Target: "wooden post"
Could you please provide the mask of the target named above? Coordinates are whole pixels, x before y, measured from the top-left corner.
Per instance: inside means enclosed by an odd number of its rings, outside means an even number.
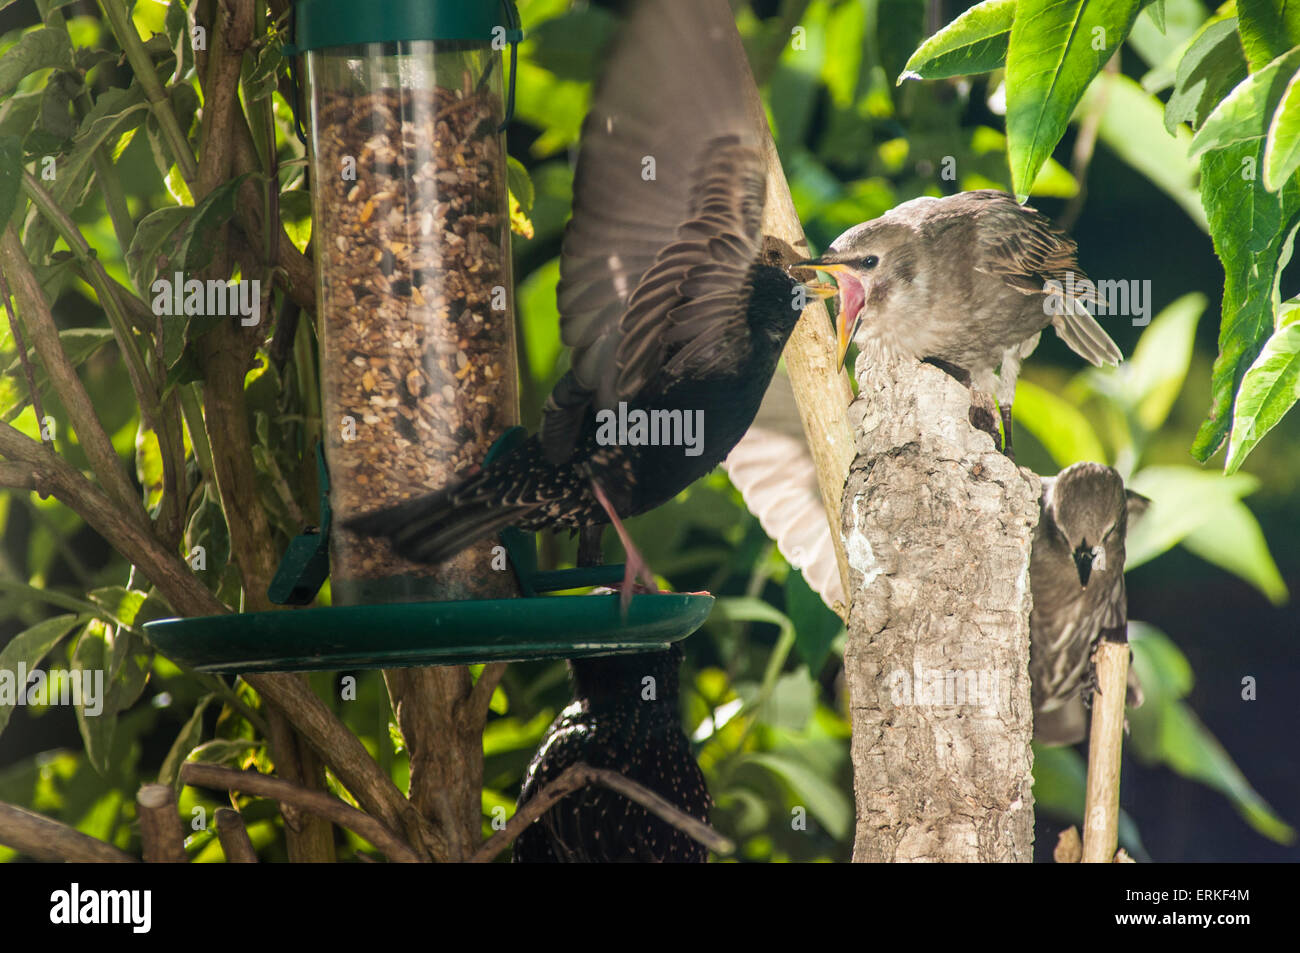
[[[1109,863],[1114,860],[1118,843],[1118,814],[1125,702],[1130,650],[1127,642],[1102,638],[1096,651],[1096,670],[1099,689],[1093,696],[1084,824],[1082,862],[1087,863]]]

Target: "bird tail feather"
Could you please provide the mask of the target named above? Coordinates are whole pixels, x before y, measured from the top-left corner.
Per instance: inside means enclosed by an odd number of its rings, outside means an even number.
[[[1095,366],[1106,364],[1116,365],[1123,357],[1117,345],[1080,302],[1069,301],[1066,312],[1056,317],[1053,322],[1058,335],[1074,351]]]
[[[532,507],[501,505],[487,495],[464,494],[465,484],[412,499],[395,505],[356,516],[342,523],[345,529],[361,535],[387,538],[395,552],[409,560],[425,563],[437,563],[450,558],[465,548],[515,522]]]

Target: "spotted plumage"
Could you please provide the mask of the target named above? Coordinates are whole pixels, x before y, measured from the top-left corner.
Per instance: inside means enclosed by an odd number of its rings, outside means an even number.
[[[613,770],[656,792],[689,815],[706,822],[713,803],[680,722],[678,680],[683,651],[677,644],[662,652],[571,661],[570,670],[575,699],[554,721],[528,768],[518,802],[520,808],[575,762]],[[621,795],[596,785],[569,794],[529,827],[514,841],[515,862],[705,862],[708,853],[697,841]]]
[[[660,0],[640,3],[607,62],[584,128],[574,183],[574,210],[563,244],[558,300],[562,339],[571,349],[570,367],[546,402],[540,434],[457,485],[347,522],[346,530],[389,538],[397,552],[411,559],[435,563],[505,526],[573,528],[608,522],[613,516],[597,497],[602,490],[618,517],[637,515],[664,503],[719,463],[751,423],[799,312],[793,306],[795,281],[782,270],[763,263],[761,229],[766,173],[763,150],[740,93],[746,64],[729,8],[720,0]],[[617,410],[622,403],[629,411],[703,413],[703,438],[697,454],[682,446],[609,444],[600,430],[598,413]],[[709,109],[682,109],[702,88],[710,91]]]

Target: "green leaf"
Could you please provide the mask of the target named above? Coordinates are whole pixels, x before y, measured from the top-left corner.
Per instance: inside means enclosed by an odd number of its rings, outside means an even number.
[[[514,156],[507,156],[507,178],[510,202],[510,215],[512,231],[526,238],[532,238],[534,234],[533,226],[529,218],[535,199],[534,187],[527,170]]]
[[[19,664],[28,672],[38,666],[43,658],[79,624],[85,621],[85,615],[66,614],[43,620],[10,640],[0,652],[0,686],[4,686],[4,692],[0,696],[0,734],[4,731],[18,702],[18,693],[26,691],[26,685],[16,684]],[[9,701],[10,688],[13,693]]]
[[[75,68],[70,40],[67,32],[55,29],[41,28],[25,34],[0,57],[0,98],[8,96],[27,75],[44,68],[56,68],[70,70]]]
[[[108,778],[112,769],[111,755],[117,723],[117,713],[109,708],[105,696],[94,700],[100,707],[98,711],[84,703],[89,700],[83,697],[83,704],[76,705],[76,716],[88,761],[101,776]],[[100,673],[100,680],[109,668],[109,652],[107,644],[107,625],[96,619],[88,622],[82,631],[72,658],[72,669],[78,673],[88,673],[93,680],[95,673]],[[104,679],[101,683],[107,695],[107,685]]]
[[[806,666],[800,666],[796,671],[780,674],[770,695],[758,715],[765,723],[794,732],[803,732],[815,708],[817,688]]]
[[[1209,227],[1197,188],[1198,172],[1196,165],[1187,157],[1192,134],[1176,123],[1171,133],[1161,128],[1162,103],[1126,75],[1103,73],[1097,77],[1087,92],[1083,105],[1074,116],[1076,123],[1095,105],[1105,104],[1098,128],[1098,137],[1117,155],[1171,197],[1204,232]]]
[[[1154,432],[1163,425],[1184,384],[1194,349],[1196,328],[1208,301],[1203,294],[1192,292],[1177,299],[1156,316],[1141,337],[1130,359],[1117,369],[1126,406],[1148,432]]]
[[[899,84],[908,79],[934,79],[988,72],[1001,67],[1005,61],[1016,8],[1016,0],[985,0],[971,8],[922,43],[907,62],[897,80]]]
[[[1182,544],[1191,552],[1241,578],[1255,587],[1275,606],[1281,605],[1288,600],[1288,590],[1269,551],[1268,546],[1258,522],[1243,502],[1233,502],[1218,507],[1213,516],[1182,540]]]
[[[23,173],[23,153],[22,140],[16,135],[0,136],[0,228],[4,227],[13,214],[19,200]]]
[[[87,327],[66,329],[59,332],[60,343],[72,367],[78,367],[105,345],[115,340],[111,329]],[[9,404],[0,403],[0,419],[7,422],[31,401],[19,357],[16,356],[4,372],[22,381]],[[38,390],[43,393],[48,389],[48,376],[43,365],[35,357],[35,349],[29,346],[28,352],[33,364],[34,375]]]
[[[1105,461],[1108,457],[1089,421],[1074,405],[1048,390],[1022,378],[1017,383],[1015,398],[1012,407],[1013,421],[1022,426],[1042,444],[1058,466],[1062,468],[1081,461]]]
[[[1259,69],[1300,43],[1300,6],[1285,0],[1237,0],[1236,9],[1240,24],[1239,28],[1243,46],[1252,71]]]
[[[1146,696],[1143,706],[1129,711],[1127,717],[1131,726],[1131,746],[1145,763],[1164,763],[1177,772],[1224,793],[1250,824],[1261,833],[1281,843],[1290,843],[1294,838],[1294,831],[1278,817],[1247,781],[1228,754],[1182,699],[1191,691],[1193,680],[1191,667],[1184,655],[1166,634],[1145,623],[1133,621],[1128,625],[1134,665]]]
[[[139,590],[132,590],[120,585],[112,585],[91,590],[88,594],[89,600],[103,609],[108,618],[123,626],[131,627],[135,625],[137,615],[147,599],[147,593]]]
[[[1057,145],[1086,88],[1127,35],[1140,8],[1141,0],[1018,0],[1006,61],[1007,112],[1006,119],[1013,186],[1018,198],[1026,197],[1040,169]]]
[[[1156,0],[1146,7],[1146,11],[1158,30],[1163,34],[1166,30],[1166,23],[1165,0]]]
[[[204,712],[215,696],[209,693],[200,699],[189,719],[185,722],[164,759],[158,775],[158,783],[171,785],[179,789],[179,769],[190,753],[199,743],[202,736]]]
[[[1167,701],[1177,701],[1190,693],[1194,684],[1194,674],[1187,658],[1171,639],[1159,629],[1141,621],[1129,620],[1128,635],[1133,653],[1133,664],[1141,684],[1146,702],[1160,705]]]
[[[1218,357],[1213,368],[1211,408],[1194,441],[1191,453],[1202,462],[1218,450],[1230,432],[1236,389],[1273,329],[1279,300],[1277,283],[1290,257],[1300,205],[1300,186],[1293,179],[1276,194],[1263,189],[1255,178],[1262,161],[1268,123],[1300,59],[1300,46],[1240,83],[1206,120],[1193,141],[1193,150],[1202,151],[1202,200],[1207,210],[1216,251],[1225,269]]]
[[[1248,77],[1231,90],[1207,118],[1192,140],[1190,157],[1194,158],[1209,150],[1220,150],[1242,143],[1252,143],[1266,136],[1268,122],[1274,114],[1300,62],[1300,47],[1297,47]]]
[[[228,763],[237,765],[242,761],[249,750],[261,747],[264,742],[259,739],[216,739],[203,743],[192,749],[186,760],[209,763]]]
[[[1232,429],[1224,472],[1234,473],[1259,441],[1278,423],[1300,396],[1300,323],[1292,323],[1279,328],[1268,340],[1244,376],[1235,403]]]
[[[879,0],[875,6],[874,23],[876,53],[887,77],[901,77],[907,69],[909,51],[914,51],[926,36],[926,24],[927,0]],[[861,34],[866,28],[865,4],[850,3],[841,5],[829,12],[826,33],[827,50],[830,55],[822,62],[825,67],[839,52],[837,48],[846,37],[838,36],[842,31],[851,35],[855,28]],[[860,72],[862,53],[856,57],[850,56],[841,66],[845,69],[857,66],[852,75],[855,86]],[[849,76],[843,76],[842,80],[846,82]],[[860,39],[859,51],[863,46]]]
[[[522,209],[526,213],[532,212],[535,196],[533,184],[528,172],[521,162],[510,155],[507,160],[507,179],[509,190],[518,200]]]
[[[800,571],[792,568],[787,575],[785,588],[786,612],[795,627],[795,642],[796,650],[812,672],[820,672],[830,653],[832,644],[843,627],[841,621],[808,584]]]
[[[529,30],[526,48],[531,61],[561,79],[586,82],[595,79],[603,49],[613,34],[616,22],[613,16],[606,10],[594,6],[572,10],[562,15],[543,22]]]
[[[1178,64],[1173,90],[1165,106],[1165,128],[1172,133],[1181,123],[1188,123],[1195,131],[1229,91],[1246,78],[1248,72],[1237,29],[1236,18],[1211,22],[1194,38]]]
[[[852,825],[853,809],[847,797],[830,778],[824,777],[788,753],[767,753],[757,752],[744,755],[745,762],[762,766],[783,780],[789,787],[797,803],[813,815],[832,837],[839,839],[847,837]]]
[[[1244,472],[1228,476],[1190,466],[1152,466],[1140,470],[1129,480],[1129,487],[1152,500],[1150,508],[1130,531],[1126,543],[1126,570],[1133,569],[1168,550],[1257,488],[1259,481]]]
[[[168,268],[175,255],[181,227],[193,216],[194,208],[182,206],[169,206],[157,210],[144,217],[138,224],[130,245],[126,252],[126,266],[137,291],[147,301],[151,301],[154,295],[150,288],[161,269]]]
[[[1162,710],[1157,752],[1158,758],[1180,774],[1198,781],[1225,794],[1250,825],[1260,833],[1279,843],[1289,844],[1295,840],[1295,830],[1281,819],[1250,784],[1228,753],[1188,706],[1183,703],[1173,703]]]
[[[1263,172],[1263,184],[1270,191],[1276,192],[1289,180],[1300,166],[1300,70],[1291,77],[1270,123],[1266,143]]]

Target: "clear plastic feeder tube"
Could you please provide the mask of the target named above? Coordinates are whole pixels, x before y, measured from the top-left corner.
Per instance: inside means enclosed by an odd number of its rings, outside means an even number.
[[[429,493],[468,475],[504,429],[518,421],[505,154],[500,128],[503,111],[501,54],[482,42],[418,40],[330,47],[307,53],[307,85],[311,108],[311,159],[323,393],[322,412],[334,518],[331,546],[332,595],[336,603],[480,597],[513,592],[511,574],[492,569],[492,541],[477,545],[438,567],[412,563],[395,554],[386,541],[352,535],[339,525],[353,515]]]

